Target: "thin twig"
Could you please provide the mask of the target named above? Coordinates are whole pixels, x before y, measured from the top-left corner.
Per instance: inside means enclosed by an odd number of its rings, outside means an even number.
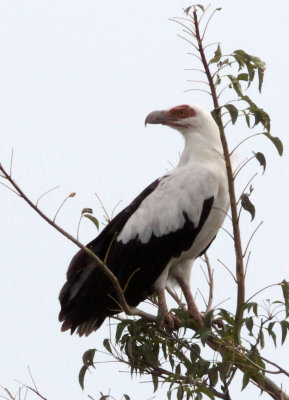
[[[250,179],[242,191],[240,196],[237,202],[237,206],[238,205],[242,197],[242,196],[249,185],[258,174],[257,171]]]
[[[91,259],[95,262],[95,267],[101,269],[104,273],[111,281],[118,297],[123,310],[129,315],[137,315],[137,311],[130,312],[132,311],[126,302],[122,289],[117,278],[107,266],[88,248],[82,244],[71,235],[63,229],[41,211],[25,194],[22,190],[16,183],[9,175],[0,163],[0,169],[5,177],[19,194],[22,199],[32,208],[49,224],[57,230],[64,236],[74,243],[77,246],[87,254],[89,255]]]
[[[201,41],[203,41],[205,35],[209,24],[216,11],[216,8],[212,13],[210,17],[209,17],[207,22],[205,26],[203,34],[201,38]],[[194,11],[194,15],[196,12],[197,11]]]
[[[253,298],[258,294],[269,288],[276,286],[280,286],[283,284],[281,283],[275,283],[277,284],[272,284],[265,287],[261,289],[255,293],[248,299],[246,300],[245,304],[251,301],[249,300],[253,300],[251,299]]]
[[[12,176],[12,171],[13,161],[14,151],[13,147],[11,153],[10,164],[9,175]]]
[[[58,189],[59,188],[61,187],[59,186],[55,186],[54,188],[47,190],[48,191],[42,194],[42,195],[38,197],[38,200],[37,198],[35,205],[36,203],[36,207],[38,207],[39,200],[43,198],[41,197],[43,197],[54,190]]]
[[[208,276],[209,282],[208,280],[209,286],[209,295],[208,299],[207,308],[205,312],[205,316],[212,308],[213,299],[214,287],[214,281],[213,272],[214,272],[211,267],[209,258],[206,252],[205,251],[204,255],[208,271]]]
[[[95,193],[96,196],[101,206],[101,207],[105,214],[105,218],[108,224],[111,220],[110,217],[105,207],[104,206],[104,205],[97,193]]]
[[[208,85],[208,82],[207,82],[200,80],[187,80],[187,82],[202,83]]]
[[[60,211],[68,199],[75,196],[75,193],[72,193],[65,198],[56,212],[54,218],[53,217],[53,222],[55,222],[57,216]]]
[[[184,71],[195,71],[202,72],[204,74],[206,73],[202,70],[195,68],[185,68]]]
[[[33,384],[36,391],[39,392],[39,391],[36,385],[35,381],[33,377],[29,366],[28,367],[29,374]]]
[[[181,300],[177,295],[176,292],[171,289],[172,288],[166,287],[166,290],[170,295],[176,302],[180,308],[185,309],[185,307]]]
[[[20,197],[19,193],[18,193],[11,188],[7,185],[2,182],[0,182],[1,185],[5,187],[11,191],[15,194],[19,196]]]
[[[233,236],[228,230],[221,226],[220,229],[221,229],[227,233],[234,242],[234,237]]]
[[[183,36],[179,34],[177,36],[187,42],[191,45],[197,50],[197,46],[189,40]]]
[[[193,89],[187,89],[183,91],[185,92],[194,91],[198,91],[206,93],[210,95],[211,97],[212,95],[210,92],[203,89],[191,88]]]
[[[234,275],[228,267],[219,259],[217,259],[218,262],[225,267],[225,268],[231,275],[236,283],[237,283],[237,281]]]
[[[258,133],[251,135],[240,142],[239,143],[230,153],[230,156],[232,156],[232,155],[239,146],[248,140],[256,136],[258,136],[262,134],[263,133]]]
[[[36,206],[38,206],[38,204],[41,198],[42,198],[47,194],[59,188],[61,186],[57,186],[53,187],[52,189],[50,189],[44,193],[40,196],[38,198],[36,202]],[[11,174],[10,175],[11,177]]]
[[[255,155],[254,155],[251,157],[247,160],[245,161],[247,162],[243,162],[245,163],[238,169],[234,175],[234,181],[240,172],[249,162],[255,158]]]
[[[247,258],[245,269],[245,278],[247,273],[249,262],[249,260],[251,255],[251,251],[250,251]]]
[[[248,242],[243,255],[243,259],[245,257],[250,244],[255,234],[260,227],[263,223],[263,221],[260,222],[260,223],[253,232]]]

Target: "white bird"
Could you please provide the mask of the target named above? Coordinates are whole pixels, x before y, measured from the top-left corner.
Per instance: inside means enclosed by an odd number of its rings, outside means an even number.
[[[226,171],[218,127],[211,115],[196,104],[176,106],[168,110],[151,112],[146,118],[145,124],[163,124],[175,129],[181,133],[186,142],[177,167],[152,183],[127,207],[114,218],[95,239],[87,245],[101,260],[106,260],[106,264],[117,277],[122,288],[125,288],[125,297],[129,306],[134,307],[151,295],[157,294],[160,313],[171,328],[174,324],[173,316],[168,312],[165,295],[165,287],[175,283],[181,287],[187,303],[189,314],[200,323],[202,318],[196,307],[190,288],[190,278],[192,266],[195,259],[204,253],[214,239],[225,218],[229,205],[229,200]],[[117,297],[111,282],[82,249],[73,258],[67,271],[67,280],[60,293],[61,311],[59,315],[63,331],[70,329],[72,334],[76,329],[79,335],[87,335],[101,326],[105,318],[121,312],[115,300]]]

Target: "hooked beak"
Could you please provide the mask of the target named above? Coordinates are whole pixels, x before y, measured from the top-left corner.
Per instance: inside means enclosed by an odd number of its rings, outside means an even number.
[[[164,110],[160,111],[154,111],[148,114],[145,120],[145,126],[148,124],[163,124],[165,125],[168,121],[168,119],[166,115],[166,111]]]
[[[166,125],[172,128],[178,129],[179,128],[185,128],[188,126],[184,124],[182,124],[173,116],[166,110],[162,110],[160,111],[154,111],[148,114],[145,120],[145,126],[148,124],[159,124]]]

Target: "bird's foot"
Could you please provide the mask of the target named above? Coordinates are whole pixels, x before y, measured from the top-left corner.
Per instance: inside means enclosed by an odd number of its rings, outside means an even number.
[[[159,327],[165,327],[171,331],[179,329],[181,325],[181,323],[180,319],[170,312],[167,311],[163,313],[161,312],[159,312],[158,316],[158,320],[157,322]]]
[[[177,330],[181,327],[181,323],[180,319],[170,312],[168,312],[165,316],[164,320],[164,324],[169,330],[174,331],[172,330]]]
[[[222,320],[218,318],[214,319],[212,321],[212,326],[215,326],[220,329],[224,329],[224,325]]]
[[[195,308],[193,308],[188,310],[191,317],[197,324],[200,328],[203,327],[204,327],[204,319],[201,313]]]

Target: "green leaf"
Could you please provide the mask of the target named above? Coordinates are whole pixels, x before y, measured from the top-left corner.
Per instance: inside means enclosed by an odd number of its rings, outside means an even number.
[[[207,339],[211,332],[211,330],[205,327],[204,327],[200,329],[199,329],[198,333],[200,336],[201,341],[203,346],[205,346]]]
[[[251,220],[252,222],[255,216],[255,208],[253,204],[251,202],[248,195],[244,193],[241,196],[241,204],[244,209],[244,210],[248,211],[251,215]]]
[[[249,332],[252,334],[252,330],[254,325],[253,320],[253,318],[251,317],[245,319],[245,324]]]
[[[94,363],[93,364],[94,357],[96,350],[97,349],[89,349],[84,353],[82,358],[83,362],[83,364],[87,367],[91,366],[95,368]]]
[[[93,212],[94,211],[90,208],[83,208],[81,214],[87,213],[92,214]]]
[[[204,6],[200,4],[197,4],[197,8],[198,6],[204,13]]]
[[[108,352],[112,354],[112,352],[109,339],[105,339],[104,338],[103,345]]]
[[[263,166],[263,175],[266,169],[266,159],[263,153],[259,152],[255,153],[254,153],[256,158],[261,166]]]
[[[258,70],[258,75],[259,83],[258,87],[260,94],[261,92],[263,83],[264,75],[264,69],[259,67]]]
[[[181,368],[180,364],[178,364],[175,370],[175,375],[180,376],[181,372]]]
[[[242,386],[242,390],[241,388],[242,391],[245,389],[249,382],[250,378],[250,376],[248,372],[246,371],[244,371]]]
[[[85,374],[88,369],[84,364],[80,370],[78,378],[80,386],[81,386],[82,390],[84,390],[84,380]]]
[[[289,282],[284,279],[281,283],[282,291],[284,299],[285,306],[286,318],[288,318],[289,316]]]
[[[204,394],[212,400],[215,400],[215,398],[212,392],[206,387],[202,387],[204,386],[200,387],[196,390],[196,393],[202,393]]]
[[[280,156],[284,155],[283,154],[283,145],[281,140],[277,137],[272,136],[268,133],[266,132],[262,132],[265,136],[269,138],[275,146]]]
[[[92,221],[95,226],[96,226],[97,230],[99,230],[99,221],[93,216],[89,214],[84,214],[83,216],[87,218]]]
[[[115,337],[116,343],[118,343],[124,330],[127,326],[129,323],[129,321],[125,320],[126,321],[121,321],[117,326]]]
[[[208,376],[209,374],[210,384],[211,387],[215,387],[217,385],[218,379],[218,371],[216,367],[214,367],[209,371]]]
[[[183,398],[184,393],[183,389],[181,385],[179,385],[177,392],[177,400],[182,400]]]
[[[231,104],[228,104],[224,106],[228,111],[230,115],[232,120],[232,124],[234,125],[238,117],[238,110],[235,106]]]
[[[262,350],[265,346],[265,340],[263,330],[262,330],[259,335],[260,335],[260,344]]]
[[[289,327],[289,322],[284,320],[280,322],[282,333],[282,337],[281,344],[283,345],[284,342],[286,338]]]
[[[158,376],[154,375],[152,375],[152,379],[154,388],[154,392],[156,392],[158,388]]]
[[[170,354],[169,355],[169,360],[171,368],[173,369],[175,364],[173,356]]]
[[[186,8],[185,7],[184,12],[187,16],[188,15],[192,7],[193,6],[190,6]]]
[[[223,382],[225,383],[226,382],[229,375],[229,373],[231,369],[231,363],[225,360],[225,361],[219,364],[218,368],[219,370],[219,374],[222,381]]]
[[[220,315],[229,325],[234,326],[235,320],[233,316],[228,311],[224,309],[220,309],[219,312]]]
[[[243,307],[244,311],[247,310],[248,310],[248,314],[253,308],[253,311],[256,317],[258,317],[258,304],[255,302],[246,302]]]
[[[237,78],[231,75],[227,75],[228,77],[231,81],[233,88],[238,95],[239,96],[242,98],[243,97],[242,88]]]
[[[213,58],[210,60],[209,64],[218,63],[220,60],[222,56],[222,54],[221,49],[219,43],[218,45]]]
[[[273,332],[273,328],[275,324],[275,322],[270,322],[267,329],[269,336],[272,337],[275,347],[277,346],[276,339],[276,335],[274,331]]]
[[[250,117],[249,113],[248,115],[244,110],[243,113],[245,117],[245,118],[248,128],[251,128]]]
[[[199,357],[201,352],[200,347],[196,344],[192,344],[191,347],[190,358],[192,362],[195,362]]]
[[[211,327],[211,323],[213,316],[214,310],[209,310],[211,311],[207,312],[204,318],[204,323],[205,327],[209,328]]]
[[[249,77],[247,73],[240,73],[242,74],[238,74],[237,79],[239,80],[248,81]]]

